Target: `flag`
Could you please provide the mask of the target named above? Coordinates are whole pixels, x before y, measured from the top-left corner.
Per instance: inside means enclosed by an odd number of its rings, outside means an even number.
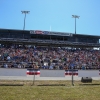
[[[40,75],[40,69],[27,69],[27,70],[26,74],[29,75]]]
[[[72,75],[72,70],[65,70],[65,75]],[[73,75],[77,75],[76,76],[78,75],[78,70],[73,70]]]

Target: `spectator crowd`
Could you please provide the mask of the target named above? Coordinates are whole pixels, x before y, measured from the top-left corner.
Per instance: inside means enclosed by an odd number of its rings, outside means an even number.
[[[72,49],[56,47],[33,47],[26,46],[12,45],[6,46],[8,45],[0,47],[0,67],[11,68],[33,68],[50,69],[72,69],[70,68],[77,69],[95,69],[100,69],[100,50],[86,49]]]

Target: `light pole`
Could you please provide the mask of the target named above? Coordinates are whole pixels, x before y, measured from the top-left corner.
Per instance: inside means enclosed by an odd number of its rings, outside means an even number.
[[[76,33],[76,18],[80,19],[78,18],[81,16],[73,15],[72,14],[72,18],[75,18],[75,35]]]
[[[24,21],[23,31],[24,29],[25,31],[25,26],[26,14],[27,14],[31,11],[21,11],[23,15],[24,14],[25,14]]]

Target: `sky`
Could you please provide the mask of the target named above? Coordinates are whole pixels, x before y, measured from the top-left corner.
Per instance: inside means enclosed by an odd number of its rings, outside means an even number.
[[[30,13],[26,15],[25,26],[25,30],[40,30],[49,31],[62,32],[66,32],[75,33],[75,19],[71,17],[73,16],[71,15],[76,15],[80,16],[79,19],[76,19],[76,33],[79,34],[98,35],[100,36],[100,0],[0,0],[0,28],[9,29],[18,29],[23,30],[24,21],[24,17],[25,15],[20,12],[23,11],[30,11]]]

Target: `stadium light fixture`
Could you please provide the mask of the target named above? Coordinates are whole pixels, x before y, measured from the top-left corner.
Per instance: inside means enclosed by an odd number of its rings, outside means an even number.
[[[75,35],[76,33],[76,18],[80,19],[78,18],[81,16],[73,15],[72,14],[72,18],[75,18]]]
[[[24,14],[25,14],[24,21],[23,31],[24,29],[25,31],[25,26],[26,14],[29,14],[30,11],[21,11],[23,15]]]

